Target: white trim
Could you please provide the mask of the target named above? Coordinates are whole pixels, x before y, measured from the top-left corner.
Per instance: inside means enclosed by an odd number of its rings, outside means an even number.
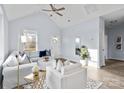
[[[124,61],[124,59],[114,58],[108,58],[110,59],[117,60]]]

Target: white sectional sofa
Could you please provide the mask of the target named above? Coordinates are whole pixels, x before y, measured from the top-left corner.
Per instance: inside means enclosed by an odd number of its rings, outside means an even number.
[[[13,88],[17,86],[17,76],[18,68],[17,61],[15,57],[15,56],[17,53],[17,51],[15,52],[16,51],[12,52],[8,58],[3,64],[3,69],[2,73],[3,77],[3,88],[5,89],[9,89]],[[31,73],[32,71],[32,67],[38,63],[33,63],[27,62],[29,60],[25,59],[26,63],[23,62],[23,64],[20,64],[19,67],[19,83],[20,85],[25,84],[26,84],[26,80],[25,82],[24,77],[25,76]]]
[[[18,71],[17,66],[13,66],[15,67],[7,67],[3,68],[3,74],[2,72],[3,76],[3,88],[5,89],[9,89],[13,88],[17,86],[17,69]],[[31,73],[32,71],[32,67],[37,63],[30,63],[28,64],[20,65],[19,68],[19,74],[20,72],[19,77],[19,83],[20,85],[28,83],[24,80],[24,76],[25,76]]]

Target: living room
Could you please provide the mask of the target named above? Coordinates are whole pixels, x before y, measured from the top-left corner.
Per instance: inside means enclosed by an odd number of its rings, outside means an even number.
[[[109,85],[111,78],[108,77],[108,75],[114,76],[113,74],[103,71],[102,67],[105,66],[104,51],[103,53],[104,45],[104,36],[103,34],[105,30],[104,25],[105,27],[105,21],[103,16],[112,12],[117,11],[124,8],[124,5],[111,5],[79,4],[81,5],[76,4],[70,5],[72,4],[21,4],[17,5],[11,4],[2,4],[1,7],[1,33],[0,40],[1,46],[1,55],[0,53],[1,60],[0,65],[1,63],[1,70],[0,82],[1,88],[8,89],[15,89],[19,88],[24,89],[80,89],[95,89],[123,88],[123,85],[118,87],[111,84]],[[52,64],[53,68],[50,68]],[[39,73],[33,73],[34,71]],[[122,76],[118,79],[123,78]]]

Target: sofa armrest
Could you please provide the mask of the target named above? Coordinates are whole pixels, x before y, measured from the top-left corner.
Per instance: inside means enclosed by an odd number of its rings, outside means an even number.
[[[86,88],[87,76],[87,69],[83,68],[85,69],[82,68],[78,69],[79,70],[70,74],[63,75],[59,72],[51,67],[47,67],[46,72],[47,70],[46,75],[47,73],[46,78],[46,82],[49,88],[54,89],[69,89],[72,88],[70,89],[76,88],[78,88],[83,89],[81,88]]]
[[[17,81],[18,71],[18,67],[16,66],[12,67],[4,67],[3,70],[3,74],[2,72],[3,76],[3,88],[8,89],[13,88],[17,86]],[[26,81],[24,79],[25,76],[31,73],[32,73],[32,67],[37,63],[31,63],[27,64],[24,64],[19,66],[19,83],[20,85],[25,84],[26,84]]]
[[[51,72],[56,76],[60,78],[62,78],[62,77],[61,73],[56,70],[50,66],[48,66],[47,68],[46,66],[46,71],[49,72],[50,71]]]
[[[62,82],[61,86],[62,84],[62,88],[73,88],[71,89],[76,88],[82,88],[80,89],[85,88],[86,88],[87,76],[87,69],[84,68],[82,69],[83,68],[79,69],[80,70],[71,74],[65,75],[63,75],[61,83]],[[70,84],[70,82],[71,82],[71,83]]]
[[[3,80],[2,76],[3,78],[2,74],[2,70],[3,68],[1,64],[0,67],[0,90],[2,87],[2,78]]]
[[[18,66],[13,66],[15,67],[7,67],[3,68],[3,72],[2,73],[3,75],[7,74],[7,75],[17,72],[18,68]],[[37,63],[30,63],[28,64],[19,65],[19,71],[22,72],[27,70],[28,71],[30,67],[30,70],[32,69],[31,68]],[[30,72],[31,72],[31,71],[30,71]]]
[[[49,66],[49,67],[46,68],[46,83],[50,89],[57,89],[55,88],[60,89],[61,87],[61,81],[62,77],[61,73],[57,71],[53,68]]]
[[[65,78],[72,77],[72,76],[85,71],[84,70],[84,69],[79,68],[78,70],[80,70],[75,72],[74,72],[70,74],[63,75],[62,78]]]
[[[82,71],[83,73],[83,75],[87,76],[87,69],[83,68],[85,69],[80,68],[79,71],[66,75],[63,75],[59,72],[53,68],[51,67],[47,67],[47,71],[46,69],[47,72],[51,72],[57,77],[60,79],[63,79],[71,77],[76,75],[77,74],[81,73]]]

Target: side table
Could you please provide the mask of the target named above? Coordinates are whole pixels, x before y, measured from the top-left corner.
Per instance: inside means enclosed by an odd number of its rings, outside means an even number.
[[[44,70],[40,70],[39,73],[39,79],[38,80],[34,80],[33,75],[33,73],[31,73],[28,75],[24,77],[24,79],[29,85],[30,83],[31,88],[35,89],[39,89],[43,88],[43,85],[46,78],[46,71]]]

